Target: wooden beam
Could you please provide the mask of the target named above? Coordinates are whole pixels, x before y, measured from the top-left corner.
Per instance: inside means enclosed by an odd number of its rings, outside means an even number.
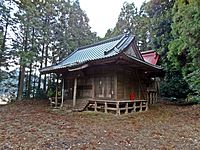
[[[77,78],[75,78],[74,81],[74,86],[73,99],[73,106],[74,108],[76,104],[76,100],[77,86]]]
[[[84,65],[83,65],[79,67],[72,69],[68,69],[68,71],[74,71],[81,70],[88,67],[90,65],[86,64]]]

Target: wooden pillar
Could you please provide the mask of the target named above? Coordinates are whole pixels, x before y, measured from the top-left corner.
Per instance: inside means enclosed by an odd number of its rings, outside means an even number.
[[[56,89],[55,102],[55,107],[57,107],[58,103],[58,78],[57,76]]]
[[[95,97],[95,78],[92,78],[92,98],[94,101]]]
[[[117,100],[117,74],[115,74],[114,77],[114,99]]]
[[[62,79],[62,98],[60,107],[63,107],[64,97],[64,85],[65,81],[66,80]]]
[[[138,90],[139,94],[137,95],[139,95],[138,99],[141,100],[141,87],[140,89],[141,85],[139,84],[141,84],[139,81],[138,85],[139,85],[138,89],[139,88]],[[138,80],[140,81],[140,79]],[[138,78],[139,78],[139,77],[138,76]]]
[[[157,90],[155,94],[155,100],[157,104],[158,101],[158,97]]]
[[[73,106],[74,108],[76,104],[76,100],[77,86],[77,78],[75,78],[74,81],[74,85],[73,98]]]
[[[151,105],[152,103],[152,94],[153,93],[149,92],[149,99]]]
[[[154,96],[155,94],[153,90],[152,95],[152,104],[154,104],[154,99],[155,101]]]

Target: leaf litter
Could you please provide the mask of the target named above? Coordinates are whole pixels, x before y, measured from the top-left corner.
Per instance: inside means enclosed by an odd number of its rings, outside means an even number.
[[[186,106],[178,106],[171,103],[163,102],[150,106],[150,108],[147,112],[133,113],[126,115],[117,116],[112,114],[97,113],[91,112],[70,112],[63,110],[56,110],[51,109],[47,101],[26,100],[26,101],[14,102],[6,106],[0,107],[0,149],[76,149],[84,150],[97,149],[143,149],[180,149],[187,150],[189,149],[200,150],[200,105]]]

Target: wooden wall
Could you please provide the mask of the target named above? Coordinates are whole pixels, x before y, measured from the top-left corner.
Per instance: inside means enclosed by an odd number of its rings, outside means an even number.
[[[73,80],[65,79],[65,85],[64,83],[65,87],[64,85],[65,90],[63,91],[65,91],[64,98],[67,99],[73,99],[73,83],[74,85]]]
[[[122,99],[126,100],[130,99],[130,93],[134,93],[135,97],[135,99],[146,99],[146,83],[145,83],[143,75],[142,76],[138,70],[126,71],[125,70],[122,72],[118,72],[117,75],[117,99],[121,100]]]
[[[78,77],[77,92],[77,99],[87,98],[104,99],[110,99],[115,100],[113,99],[122,100],[126,100],[130,99],[129,96],[132,91],[135,95],[135,99],[146,99],[146,92],[147,90],[146,85],[146,81],[141,73],[137,70],[127,70],[122,67],[110,66],[103,67],[98,67],[86,69],[82,72],[83,76]],[[65,82],[65,98],[70,99],[72,99],[73,91],[74,78],[68,78]]]
[[[87,68],[80,73],[80,72],[81,71],[77,72],[78,79],[77,88],[77,99],[89,98],[102,99],[113,99],[116,92],[114,90],[114,68],[109,66],[100,67],[102,66],[99,67]],[[65,75],[65,91],[68,91],[64,94],[67,95],[66,98],[67,99],[72,99],[73,91],[73,81],[76,76],[75,73],[71,73],[67,75]]]
[[[93,78],[80,78],[78,79],[77,94],[77,98],[92,98],[93,91],[92,90],[92,82]]]

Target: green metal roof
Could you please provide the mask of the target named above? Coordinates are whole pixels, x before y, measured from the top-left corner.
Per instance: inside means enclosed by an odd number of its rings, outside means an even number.
[[[133,35],[129,34],[124,34],[119,36],[106,40],[90,45],[78,48],[68,56],[57,64],[58,65],[53,65],[49,67],[43,68],[39,71],[41,72],[45,72],[47,71],[54,70],[64,68],[71,67],[93,60],[103,59],[106,58],[111,57],[118,54],[128,46],[133,41],[134,37]]]
[[[82,63],[86,61],[92,60],[101,59],[105,58],[110,57],[117,54],[122,50],[133,40],[133,36],[129,36],[126,34],[114,38],[91,45],[79,48],[76,50],[70,55],[58,64],[59,66],[68,65],[66,66],[71,66],[75,65],[79,63]],[[125,41],[129,40],[128,41],[128,42]]]

